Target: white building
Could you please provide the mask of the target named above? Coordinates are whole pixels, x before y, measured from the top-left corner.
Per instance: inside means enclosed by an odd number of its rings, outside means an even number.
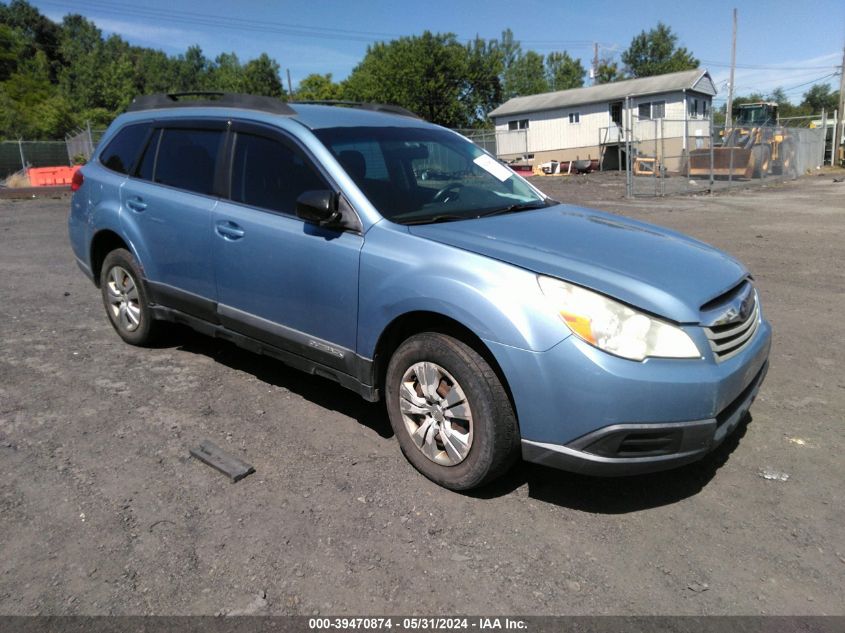
[[[551,160],[598,159],[606,170],[619,168],[618,160],[624,150],[624,130],[628,130],[640,153],[656,155],[669,170],[681,168],[687,150],[706,145],[705,141],[710,135],[711,98],[717,93],[711,77],[704,68],[656,76],[633,79],[595,86],[513,98],[489,113],[495,124],[498,157],[505,159],[528,159],[536,165]]]

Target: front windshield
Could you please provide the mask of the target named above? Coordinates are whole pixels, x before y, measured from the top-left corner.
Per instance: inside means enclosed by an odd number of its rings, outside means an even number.
[[[546,200],[522,179],[471,142],[454,133],[439,128],[393,127],[341,127],[315,130],[315,134],[333,154],[377,210],[387,219],[402,224],[414,224],[458,220],[545,206]]]
[[[771,119],[769,109],[764,106],[741,107],[739,111],[738,123],[741,125],[754,126],[765,125],[769,125],[773,123]]]

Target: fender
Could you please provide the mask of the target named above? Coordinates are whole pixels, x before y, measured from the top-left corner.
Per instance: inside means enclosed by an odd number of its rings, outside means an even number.
[[[79,219],[71,223],[71,239],[75,242],[78,238],[74,233],[78,232],[84,234],[84,239],[77,255],[86,265],[95,278],[98,272],[94,270],[92,257],[95,238],[104,231],[110,231],[122,238],[138,261],[141,262],[129,236],[125,234],[121,219],[120,189],[127,177],[109,171],[95,163],[89,163],[84,174],[88,179],[85,184],[88,201],[79,205],[78,211],[75,203],[72,208],[72,215],[80,214]]]
[[[546,351],[571,334],[541,293],[536,274],[509,264],[410,234],[404,227],[383,220],[368,230],[361,258],[359,284],[358,353],[365,358],[372,358],[381,333],[397,318],[410,312],[423,311],[438,313],[461,323],[481,339],[529,351]]]

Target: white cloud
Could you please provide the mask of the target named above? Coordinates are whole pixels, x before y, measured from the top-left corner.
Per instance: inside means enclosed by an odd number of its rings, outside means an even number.
[[[101,29],[106,33],[111,33],[120,35],[134,43],[142,43],[164,48],[184,49],[188,44],[201,38],[202,34],[177,28],[147,24],[137,21],[130,22],[106,18],[92,17],[90,19]]]

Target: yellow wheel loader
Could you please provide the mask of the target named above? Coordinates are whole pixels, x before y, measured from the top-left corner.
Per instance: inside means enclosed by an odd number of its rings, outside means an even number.
[[[713,147],[712,172],[715,177],[750,178],[760,178],[770,174],[797,175],[795,146],[787,129],[778,124],[778,103],[766,102],[741,104],[735,111],[734,127],[725,129],[721,134],[722,144]],[[708,177],[711,172],[711,149],[696,149],[689,152],[689,176]]]

